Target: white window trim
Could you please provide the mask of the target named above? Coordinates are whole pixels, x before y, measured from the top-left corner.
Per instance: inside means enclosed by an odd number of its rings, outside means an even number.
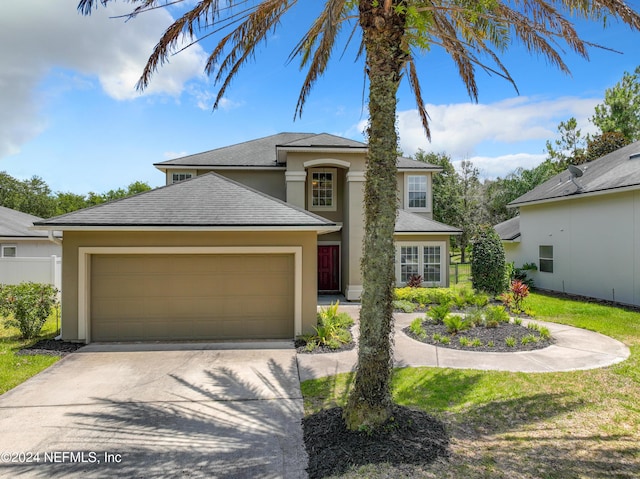
[[[553,274],[555,270],[554,251],[554,247],[555,246],[546,244],[544,245],[540,244],[538,248],[538,254],[539,258],[538,265],[538,269],[541,273],[552,274]],[[541,255],[540,247],[550,247],[552,250],[552,256],[550,257],[545,257]],[[541,263],[543,260],[550,261],[552,270],[551,272],[547,271],[543,271]]]
[[[404,173],[404,209],[408,211],[417,212],[431,212],[432,208],[431,187],[431,175],[423,173],[421,174],[410,174]],[[416,177],[415,176],[426,177],[426,207],[409,207],[409,191],[408,187],[409,183],[409,177]]]
[[[399,287],[407,285],[399,280],[401,277],[401,264],[400,260],[402,247],[418,246],[419,272],[424,272],[424,247],[431,247],[436,246],[440,247],[440,261],[441,273],[439,282],[423,282],[423,286],[430,287],[445,287],[448,273],[448,256],[446,253],[446,243],[439,241],[426,242],[422,241],[404,241],[395,243],[396,251],[395,262],[396,284]],[[425,277],[422,273],[421,276]]]
[[[13,244],[3,244],[1,248],[1,257],[5,258],[6,257],[12,258],[17,257],[18,257],[17,252],[17,245]],[[7,256],[5,253],[5,249],[9,249],[7,248],[12,248],[15,250],[15,254],[12,256]]]
[[[308,203],[308,211],[337,211],[337,168],[317,167],[319,168],[312,168],[309,170]],[[332,173],[332,206],[313,206],[313,186],[312,184],[314,172],[323,173]]]
[[[192,171],[171,170],[169,171],[170,179],[170,184],[172,184],[194,178],[197,175]],[[189,178],[185,178],[185,180],[174,180],[174,175],[190,175],[190,177]]]
[[[91,342],[91,255],[96,254],[104,255],[109,254],[221,254],[292,254],[294,258],[294,336],[302,335],[302,246],[247,246],[229,247],[225,246],[213,247],[181,247],[172,246],[168,247],[78,247],[78,340],[83,340],[86,344]]]

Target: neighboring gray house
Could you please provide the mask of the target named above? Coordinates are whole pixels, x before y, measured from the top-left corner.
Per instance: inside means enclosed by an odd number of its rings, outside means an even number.
[[[511,208],[519,208],[520,215],[494,227],[502,239],[508,261],[513,261],[517,267],[525,263],[535,263],[539,268],[532,276],[538,288],[581,295],[640,306],[640,142],[636,142],[592,162],[582,165],[573,173],[566,171],[557,175],[509,204]]]
[[[60,259],[62,252],[62,247],[58,238],[50,235],[45,231],[32,230],[34,221],[41,221],[41,218],[8,208],[0,206],[0,284],[17,284],[23,281],[50,283],[60,287]]]

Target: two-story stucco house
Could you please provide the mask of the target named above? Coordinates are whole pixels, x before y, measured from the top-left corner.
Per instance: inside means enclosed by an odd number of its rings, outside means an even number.
[[[36,223],[39,228],[63,231],[63,339],[85,341],[196,339],[288,338],[311,330],[316,322],[317,292],[343,292],[348,300],[358,300],[363,289],[360,268],[364,230],[363,191],[367,144],[327,134],[283,133],[156,164],[157,168],[165,173],[167,185],[149,192]],[[398,195],[400,212],[396,224],[397,280],[400,285],[414,274],[422,275],[426,285],[448,286],[449,237],[460,231],[432,220],[431,178],[440,168],[405,158],[398,158]]]
[[[563,172],[510,203],[510,207],[519,207],[519,216],[495,226],[504,246],[507,259],[519,267],[525,263],[535,263],[538,269],[532,275],[537,287],[548,290],[575,294],[640,306],[640,142],[635,142],[592,162],[580,166],[578,170]]]

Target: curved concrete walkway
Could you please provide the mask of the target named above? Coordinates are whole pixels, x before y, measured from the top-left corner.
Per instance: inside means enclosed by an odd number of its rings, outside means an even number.
[[[412,339],[401,331],[416,317],[424,316],[424,313],[395,313],[394,356],[395,367],[422,366],[537,373],[544,372],[557,372],[600,368],[624,361],[630,354],[629,348],[622,343],[607,336],[587,330],[559,324],[530,320],[522,323],[534,322],[548,327],[555,341],[553,345],[543,349],[525,352],[499,353],[463,351],[429,345]],[[297,354],[300,379],[304,380],[328,376],[354,370],[358,354],[355,350],[329,354]],[[359,312],[359,305],[341,305],[340,310],[348,313],[357,320]],[[356,324],[354,334],[356,338],[358,333]]]

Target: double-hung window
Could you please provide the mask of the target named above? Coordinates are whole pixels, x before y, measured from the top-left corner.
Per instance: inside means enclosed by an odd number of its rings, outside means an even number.
[[[423,282],[426,286],[444,286],[446,278],[445,273],[446,264],[442,264],[445,256],[445,244],[442,242],[421,242],[419,243],[407,242],[396,243],[396,279],[399,284],[406,284],[412,276],[417,275],[422,276]]]
[[[311,181],[309,191],[309,209],[319,211],[336,211],[336,192],[337,172],[337,168],[315,168],[310,171]]]
[[[553,245],[539,245],[539,271],[542,272],[553,273],[553,262],[554,264],[553,255]]]
[[[430,207],[429,194],[428,190],[429,184],[427,175],[406,175],[405,180],[405,208],[409,210],[422,211],[429,211]]]

